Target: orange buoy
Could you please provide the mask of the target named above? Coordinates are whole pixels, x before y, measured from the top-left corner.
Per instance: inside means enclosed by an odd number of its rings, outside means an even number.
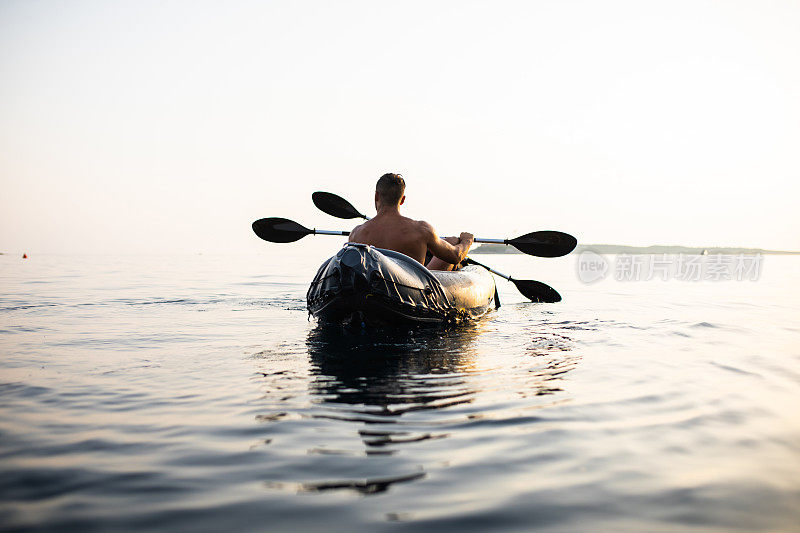
[[[26,253],[23,253],[23,254],[22,258],[25,259],[29,258],[28,257]]]

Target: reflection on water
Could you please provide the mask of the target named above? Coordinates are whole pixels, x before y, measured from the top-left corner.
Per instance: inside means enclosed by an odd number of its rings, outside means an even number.
[[[300,484],[296,487],[297,493],[311,493],[335,490],[351,490],[364,495],[377,494],[387,491],[390,485],[412,481],[424,478],[426,474],[420,471],[419,473],[385,478],[381,479],[371,479],[360,481],[339,481],[312,483],[304,483]]]
[[[440,409],[453,405],[470,402],[475,392],[467,387],[463,375],[474,370],[475,349],[471,346],[480,329],[480,324],[472,324],[462,329],[397,331],[393,330],[374,331],[361,334],[350,334],[337,327],[319,325],[310,332],[307,339],[307,347],[314,379],[309,386],[318,404],[334,403],[364,406],[352,411],[360,415],[399,416],[410,411],[426,409]]]
[[[283,371],[262,374],[280,396],[281,411],[257,415],[260,422],[274,424],[292,420],[307,427],[309,437],[301,439],[304,456],[311,458],[299,477],[269,480],[267,487],[303,493],[347,490],[366,495],[386,492],[395,484],[425,480],[431,466],[447,466],[449,450],[472,445],[466,435],[539,421],[520,412],[556,403],[544,398],[562,391],[559,381],[576,365],[577,357],[570,353],[572,342],[566,335],[553,332],[522,332],[500,345],[493,344],[494,336],[483,337],[492,322],[484,320],[449,329],[392,329],[354,333],[321,323],[308,332],[305,343],[309,362],[304,404],[297,401],[302,391],[291,393],[285,382],[292,377]],[[356,447],[349,435],[357,436],[360,446]],[[349,465],[344,472],[339,465]]]
[[[359,424],[358,432],[368,457],[393,455],[397,453],[397,446],[448,437],[447,433],[415,430],[411,427],[394,428],[402,416],[415,411],[440,410],[472,402],[476,392],[463,377],[473,370],[476,353],[472,345],[481,328],[477,323],[460,329],[393,329],[363,332],[358,334],[348,332],[339,327],[320,324],[309,332],[306,342],[312,376],[309,385],[311,400],[318,409],[311,417]],[[360,480],[302,483],[296,488],[301,492],[318,492],[330,490],[350,489],[362,494],[384,493],[393,484],[415,481],[427,477],[424,471],[409,474]],[[338,455],[316,447],[312,453]]]

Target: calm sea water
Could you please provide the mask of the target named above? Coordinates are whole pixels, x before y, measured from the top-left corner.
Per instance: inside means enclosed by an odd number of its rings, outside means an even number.
[[[512,275],[546,281],[565,295],[561,304],[526,304],[511,284],[499,280],[503,307],[477,323],[459,329],[354,335],[308,322],[303,295],[323,255],[310,254],[299,243],[252,256],[44,256],[0,258],[0,530],[295,531],[530,531],[799,531],[800,524],[800,257],[766,256],[760,281],[694,282],[667,281],[579,283],[573,256],[549,261],[522,256],[481,256],[480,260]]]

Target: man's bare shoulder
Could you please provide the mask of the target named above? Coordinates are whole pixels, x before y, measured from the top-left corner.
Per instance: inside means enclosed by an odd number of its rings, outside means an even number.
[[[358,237],[358,233],[359,234],[361,229],[364,224],[363,223],[354,227],[350,232],[349,238],[349,242],[353,242],[354,239]]]
[[[435,235],[435,231],[432,225],[426,221],[407,219],[414,224],[417,230],[427,238]]]

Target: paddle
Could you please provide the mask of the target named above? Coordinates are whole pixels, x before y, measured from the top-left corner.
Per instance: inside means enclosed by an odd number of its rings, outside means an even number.
[[[252,227],[257,236],[266,241],[278,243],[288,243],[297,241],[308,235],[328,235],[347,236],[350,232],[311,229],[307,228],[296,222],[285,218],[275,217],[270,217],[257,220],[253,222]],[[561,300],[559,293],[546,284],[533,280],[520,280],[514,279],[474,260],[467,258],[464,262],[482,267],[495,274],[512,282],[524,296],[535,302],[544,302],[553,303]]]
[[[360,213],[355,207],[342,197],[328,192],[317,191],[312,194],[312,200],[315,206],[325,213],[338,218],[345,219],[361,218],[369,221],[369,217]]]
[[[502,239],[486,239],[476,238],[475,242],[493,243],[511,245],[526,254],[544,257],[556,257],[568,254],[576,247],[577,241],[574,237],[565,233],[553,231],[540,231],[531,233],[510,240]],[[535,302],[544,302],[553,303],[561,301],[561,296],[557,291],[548,285],[534,280],[516,280],[474,260],[467,258],[461,264],[473,264],[480,266],[497,275],[511,281],[524,296]],[[312,200],[319,209],[332,216],[345,219],[357,218],[370,219],[361,213],[345,199],[332,193],[317,191],[312,194]]]
[[[491,268],[470,258],[466,258],[462,263],[471,264],[482,267],[494,274],[506,279],[514,284],[520,292],[527,298],[534,302],[551,303],[560,302],[562,298],[558,292],[547,284],[533,280],[518,280],[506,275]]]
[[[276,217],[270,217],[257,220],[252,223],[252,227],[257,236],[266,241],[278,243],[288,243],[296,241],[308,235],[319,234],[327,235],[348,236],[350,232],[344,231],[334,231],[310,229],[306,228],[298,223],[288,219]]]
[[[572,236],[562,232],[545,230],[534,232],[512,239],[497,239],[475,238],[474,241],[478,243],[490,243],[511,245],[520,251],[526,254],[541,257],[560,257],[568,254],[577,246],[577,240]]]
[[[558,257],[569,254],[577,244],[577,240],[571,235],[556,231],[537,231],[520,236],[513,239],[474,238],[474,242],[479,243],[504,244],[513,246],[525,254],[542,257]],[[369,221],[369,218],[359,212],[347,200],[332,193],[317,191],[312,194],[312,200],[319,209],[332,216],[345,219],[362,218]]]

